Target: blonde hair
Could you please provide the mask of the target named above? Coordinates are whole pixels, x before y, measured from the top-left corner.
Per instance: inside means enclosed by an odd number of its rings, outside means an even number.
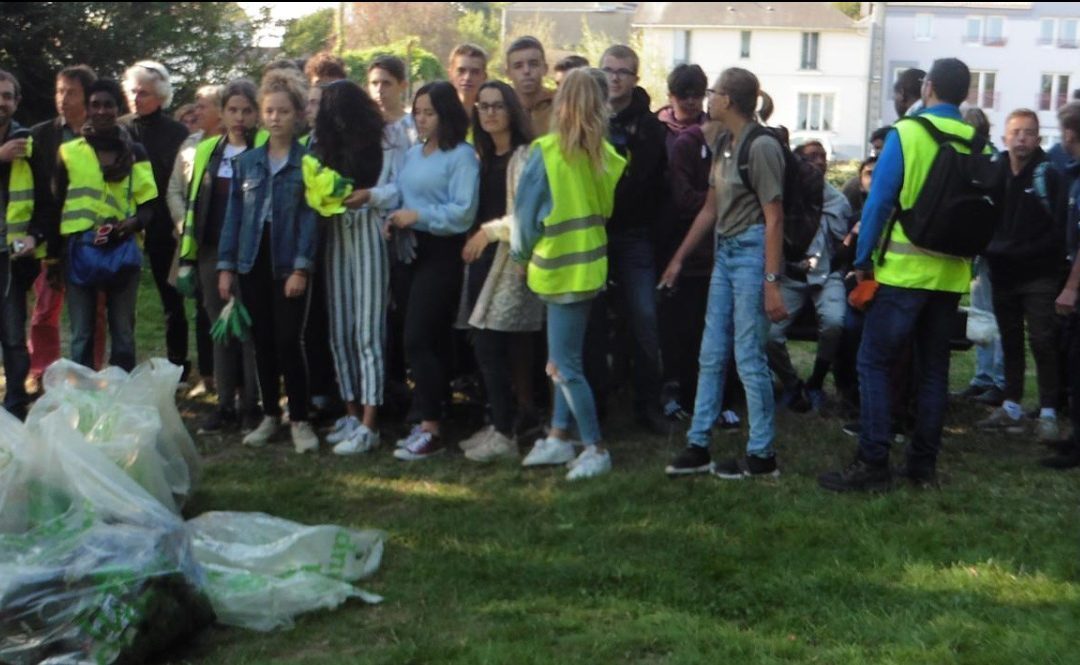
[[[583,68],[568,71],[555,96],[552,129],[558,135],[560,150],[568,157],[579,151],[583,151],[596,172],[602,172],[605,167],[605,157],[604,142],[608,127],[608,111],[605,94],[589,72]]]

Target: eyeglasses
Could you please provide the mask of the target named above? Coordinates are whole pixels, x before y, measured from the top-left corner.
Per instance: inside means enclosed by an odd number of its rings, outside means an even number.
[[[615,69],[605,67],[601,69],[605,75],[610,78],[621,78],[636,77],[636,72],[625,68]]]
[[[727,95],[729,94],[722,90],[706,89],[706,93],[709,98],[720,95]]]
[[[496,113],[506,111],[506,104],[502,102],[488,103],[482,102],[475,105],[477,110],[481,113]]]

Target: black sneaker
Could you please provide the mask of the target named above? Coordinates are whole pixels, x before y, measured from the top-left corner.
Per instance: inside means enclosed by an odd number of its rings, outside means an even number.
[[[777,478],[781,475],[777,466],[775,456],[764,458],[748,455],[741,459],[734,458],[715,464],[712,472],[716,477],[727,480],[740,480],[746,478],[763,478],[768,477]]]
[[[821,488],[838,492],[886,492],[892,489],[891,471],[887,464],[880,466],[870,465],[858,458],[843,471],[828,472],[818,476],[818,483]]]
[[[991,387],[978,396],[972,399],[975,403],[981,404],[986,406],[997,407],[1001,406],[1004,400],[1004,392],[996,387]]]
[[[1080,467],[1080,445],[1070,442],[1070,447],[1059,451],[1055,457],[1047,458],[1040,460],[1040,465],[1050,469],[1063,470]]]
[[[905,479],[909,484],[918,489],[930,489],[939,487],[935,468],[929,468],[925,466],[912,465],[911,463],[906,463],[892,470],[896,477]]]
[[[689,445],[666,467],[665,472],[668,476],[674,477],[704,473],[708,473],[712,467],[711,457],[707,448],[701,446]]]
[[[958,399],[969,400],[978,398],[990,388],[984,386],[970,385],[963,390],[951,393],[951,396]]]
[[[197,432],[199,434],[218,434],[238,428],[239,423],[236,412],[232,410],[222,409],[213,412],[203,419],[200,423]]]

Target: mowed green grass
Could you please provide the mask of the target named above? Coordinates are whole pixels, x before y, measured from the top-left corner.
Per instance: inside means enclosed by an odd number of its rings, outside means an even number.
[[[383,568],[362,586],[387,598],[377,607],[355,602],[298,618],[296,628],[264,634],[229,628],[212,628],[172,656],[175,663],[789,663],[1032,664],[1080,662],[1079,473],[1050,472],[1036,466],[1044,451],[1031,436],[1006,438],[975,433],[970,425],[986,411],[958,405],[950,413],[941,464],[942,488],[920,492],[905,487],[883,496],[839,496],[818,490],[815,474],[848,463],[855,442],[840,432],[841,420],[785,413],[778,416],[780,481],[726,482],[707,477],[668,480],[662,468],[683,443],[681,430],[666,437],[646,436],[633,425],[624,392],[605,428],[615,464],[611,475],[570,485],[559,469],[524,470],[512,463],[478,467],[455,452],[409,465],[390,457],[392,427],[381,451],[342,460],[325,449],[316,457],[295,456],[286,438],[259,452],[242,448],[237,438],[201,437],[206,476],[186,512],[193,515],[209,510],[263,511],[298,521],[384,529],[389,535]],[[163,351],[159,304],[146,282],[140,298],[140,357]],[[714,455],[737,454],[746,442],[743,435],[716,435]],[[954,354],[953,385],[962,386],[970,376],[973,353]],[[813,347],[795,344],[796,363],[806,367]],[[207,412],[208,404],[182,404],[186,416]]]

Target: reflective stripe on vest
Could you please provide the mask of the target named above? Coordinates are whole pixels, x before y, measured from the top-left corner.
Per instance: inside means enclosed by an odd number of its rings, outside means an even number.
[[[183,229],[181,233],[181,240],[180,259],[196,261],[198,248],[195,236],[195,212],[197,208],[199,195],[201,194],[204,177],[214,151],[221,142],[227,140],[227,135],[221,135],[205,139],[197,144],[193,164],[191,179],[187,185],[187,197]],[[255,133],[254,147],[260,147],[268,141],[269,134],[265,129],[260,129]]]
[[[880,283],[903,288],[931,290],[958,293],[967,293],[971,279],[971,260],[926,250],[913,244],[903,231],[901,223],[893,223],[883,263],[875,264],[875,277]],[[904,163],[904,181],[899,197],[900,208],[907,209],[913,207],[922,189],[939,149],[933,138],[921,127],[913,122],[900,122],[895,126],[901,146]],[[974,135],[974,129],[962,121],[926,114],[927,119],[944,132],[969,139]],[[960,152],[969,152],[965,146],[955,144]]]
[[[577,154],[568,159],[561,152],[557,134],[549,134],[534,141],[533,148],[541,151],[553,202],[551,213],[543,220],[543,235],[535,247],[528,267],[527,280],[529,288],[539,295],[559,295],[599,291],[605,285],[607,277],[607,238],[605,224],[614,207],[614,189],[627,163],[606,140],[604,144],[606,168],[602,174],[596,174],[584,153]]]
[[[142,160],[133,164],[130,174],[119,182],[105,182],[95,151],[84,138],[79,138],[60,145],[60,155],[68,175],[68,188],[62,209],[60,229],[61,235],[69,235],[125,219],[135,214],[137,206],[156,198],[158,194],[150,161]]]

